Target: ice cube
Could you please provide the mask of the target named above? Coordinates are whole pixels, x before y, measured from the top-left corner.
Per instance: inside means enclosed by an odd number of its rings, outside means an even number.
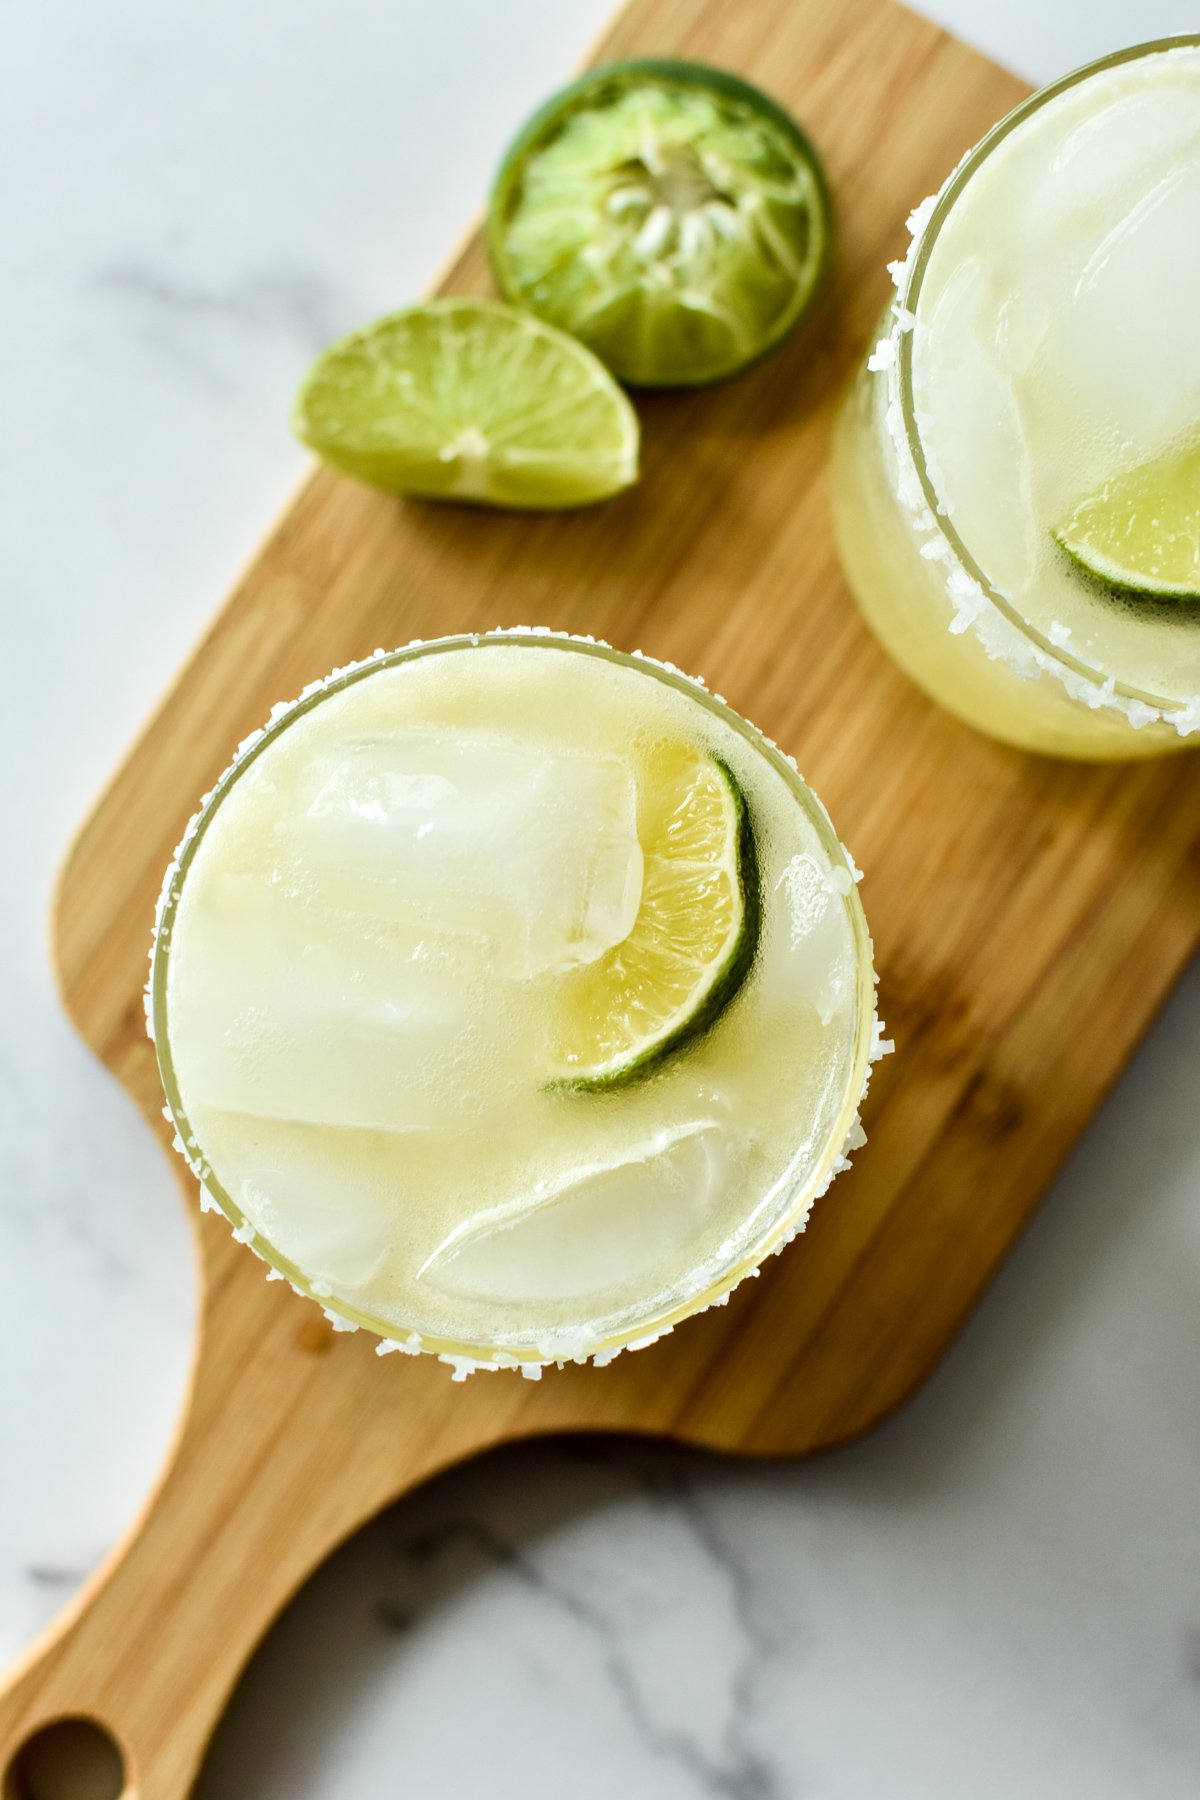
[[[168,994],[169,1030],[183,1102],[271,1119],[398,1132],[424,1131],[453,1111],[467,1115],[485,1082],[487,1009],[470,984],[457,978],[453,960],[425,941],[396,934],[336,934],[300,904],[249,876],[221,873],[196,880],[186,892],[174,934],[188,952],[172,961]]]
[[[1081,91],[1082,117],[1052,150],[1047,166],[1045,141],[1028,145],[1025,172],[1026,227],[1040,225],[1049,246],[1061,241],[1063,214],[1106,222],[1112,215],[1115,192],[1146,193],[1155,186],[1166,169],[1179,161],[1181,149],[1198,139],[1193,86],[1169,79],[1118,94],[1099,107],[1087,102],[1086,90]]]
[[[999,367],[1013,375],[1022,375],[1029,369],[1038,353],[1053,322],[1053,309],[1045,296],[1024,289],[1008,294],[999,306],[995,328],[995,352]]]
[[[1016,589],[1027,584],[1040,550],[1033,520],[1028,443],[1018,401],[996,332],[1004,329],[1003,301],[1008,288],[1005,272],[982,256],[970,256],[957,266],[938,295],[914,370],[922,435],[934,484],[960,536],[984,569],[1001,585]]]
[[[418,1277],[447,1294],[512,1303],[574,1301],[606,1293],[687,1263],[726,1192],[738,1138],[728,1125],[708,1117],[663,1128],[616,1160],[581,1163],[536,1183],[528,1196],[458,1225],[425,1261]]]
[[[522,977],[591,961],[629,934],[641,899],[642,857],[636,831],[636,793],[630,768],[623,760],[540,747],[512,739],[427,728],[344,741],[317,758],[306,772],[300,800],[306,816],[295,850],[309,870],[321,903],[351,912],[473,935],[496,946],[504,971]]]
[[[785,865],[775,887],[786,899],[787,931],[776,931],[764,952],[763,979],[773,999],[811,1005],[822,1025],[827,1027],[840,1012],[847,1010],[855,974],[852,944],[845,914],[844,898],[829,873],[814,856],[800,852]]]
[[[1093,447],[1101,462],[1080,477],[1084,490],[1114,466],[1125,466],[1158,454],[1176,440],[1193,435],[1200,412],[1200,360],[1195,357],[1196,294],[1200,286],[1200,159],[1178,163],[1149,188],[1129,196],[1127,204],[1094,239],[1047,339],[1040,366],[1060,409],[1072,443]]]
[[[397,1216],[394,1139],[358,1132],[337,1132],[200,1108],[193,1122],[210,1152],[218,1180],[224,1167],[238,1172],[226,1185],[231,1197],[261,1236],[313,1281],[328,1283],[343,1293],[364,1288],[377,1277],[403,1223]]]

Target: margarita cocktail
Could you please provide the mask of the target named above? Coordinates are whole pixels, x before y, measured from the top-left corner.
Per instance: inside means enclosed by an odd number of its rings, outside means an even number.
[[[724,704],[672,669],[587,641],[517,632],[437,641],[373,659],[318,684],[247,745],[197,817],[165,884],[150,987],[152,1026],[181,1148],[242,1239],[341,1322],[365,1325],[397,1348],[432,1349],[455,1361],[526,1365],[606,1354],[652,1337],[719,1296],[797,1229],[858,1138],[857,1106],[879,1042],[870,947],[850,861],[793,765]]]
[[[1025,747],[1075,757],[1119,758],[1152,755],[1200,741],[1200,244],[1200,40],[1177,40],[1120,53],[1043,90],[1001,123],[910,221],[913,239],[880,340],[847,400],[835,450],[835,515],[842,560],[866,618],[901,668],[945,706],[984,730]]]

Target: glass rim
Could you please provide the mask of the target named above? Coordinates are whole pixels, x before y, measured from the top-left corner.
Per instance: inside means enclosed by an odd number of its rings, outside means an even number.
[[[1073,654],[1032,621],[992,583],[941,508],[941,499],[930,474],[917,419],[913,385],[913,331],[893,327],[893,336],[898,338],[899,400],[907,448],[935,528],[962,570],[980,587],[986,599],[1020,635],[1031,643],[1060,678],[1065,674],[1099,689],[1107,688],[1126,701],[1147,707],[1168,719],[1188,707],[1188,699],[1164,697],[1122,681],[1108,671]],[[916,246],[912,264],[895,304],[915,317],[925,276],[942,227],[970,180],[995,149],[1048,103],[1099,74],[1145,58],[1183,49],[1200,49],[1200,33],[1188,33],[1137,43],[1085,63],[1033,92],[1001,118],[965,155],[941,188]]]
[[[824,807],[791,760],[774,742],[698,679],[641,652],[627,653],[593,638],[539,628],[515,628],[421,640],[358,661],[305,688],[296,699],[274,710],[269,723],[243,743],[193,816],[164,878],[150,959],[147,1010],[161,1080],[178,1149],[209,1196],[250,1249],[296,1289],[334,1317],[403,1349],[406,1338],[420,1338],[414,1349],[456,1363],[479,1366],[540,1366],[612,1355],[654,1340],[733,1290],[801,1227],[814,1203],[838,1171],[852,1135],[878,1049],[874,948],[858,891],[857,872]],[[213,1173],[183,1105],[170,1048],[167,990],[173,924],[189,869],[220,806],[240,777],[292,724],[327,699],[383,670],[431,655],[474,648],[487,644],[578,651],[629,667],[678,690],[733,729],[775,769],[805,813],[831,866],[846,869],[851,885],[841,897],[851,926],[855,963],[854,1029],[839,1108],[817,1157],[780,1210],[750,1248],[692,1296],[645,1313],[590,1342],[581,1356],[504,1343],[476,1344],[434,1337],[402,1324],[384,1322],[330,1292],[316,1292],[312,1278],[260,1233]]]

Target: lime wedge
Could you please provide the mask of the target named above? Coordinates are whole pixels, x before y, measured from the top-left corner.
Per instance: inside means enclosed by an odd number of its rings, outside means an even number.
[[[639,427],[632,406],[599,361],[582,345],[540,321],[496,302],[453,298],[433,301],[387,317],[334,344],[320,357],[301,386],[293,417],[294,433],[329,465],[394,493],[522,508],[562,508],[600,500],[630,485],[638,476]]]
[[[491,198],[487,230],[493,269],[504,296],[588,343],[621,380],[635,386],[696,386],[730,375],[775,345],[794,327],[811,302],[829,262],[833,205],[817,156],[799,126],[762,92],[734,76],[693,62],[641,61],[601,67],[555,96],[522,129],[505,156]]]
[[[1052,535],[1081,567],[1111,587],[1134,595],[1161,600],[1200,600],[1200,445],[1200,440],[1183,450],[1173,450],[1112,477],[1095,494],[1082,501],[1069,520]]]
[[[760,926],[758,863],[752,826],[742,792],[728,765],[693,744],[677,743],[661,746],[647,761],[640,785],[638,832],[645,862],[639,911],[628,936],[590,964],[563,978],[556,1024],[555,1085],[576,1089],[604,1089],[642,1074],[712,1025],[740,989],[754,961]]]

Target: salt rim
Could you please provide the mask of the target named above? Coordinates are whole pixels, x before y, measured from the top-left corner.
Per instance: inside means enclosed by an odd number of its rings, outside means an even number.
[[[896,1049],[887,1037],[876,1006],[871,1017],[871,1037],[861,1087],[847,1134],[822,1183],[810,1196],[807,1205],[756,1264],[741,1270],[732,1282],[678,1320],[621,1345],[601,1346],[588,1328],[556,1332],[539,1345],[540,1360],[524,1360],[500,1347],[486,1360],[448,1351],[435,1351],[415,1329],[379,1338],[376,1355],[433,1353],[452,1370],[452,1380],[458,1384],[474,1374],[514,1368],[527,1380],[538,1381],[547,1366],[587,1365],[608,1366],[622,1351],[648,1348],[691,1318],[727,1302],[740,1281],[757,1276],[768,1257],[778,1254],[805,1230],[814,1206],[867,1140],[859,1114],[876,1064]],[[369,655],[341,666],[309,684],[293,700],[274,704],[265,725],[246,735],[214,786],[203,795],[167,866],[157,900],[143,1003],[148,1037],[157,1048],[154,1015],[154,973],[160,942],[168,947],[171,933],[164,921],[183,858],[211,804],[266,735],[281,720],[340,681],[410,651],[448,641],[443,637],[427,640],[416,638],[390,652],[378,647]],[[329,1282],[317,1279],[304,1286],[292,1277],[301,1273],[283,1256],[272,1262],[254,1225],[244,1218],[236,1224],[208,1182],[214,1177],[193,1133],[185,1138],[170,1103],[161,1108],[164,1119],[175,1128],[171,1144],[198,1180],[200,1213],[219,1213],[229,1223],[234,1241],[249,1248],[266,1266],[266,1281],[286,1281],[297,1296],[318,1306],[334,1332],[375,1331],[338,1310]],[[605,650],[615,648],[599,637],[541,626],[513,626],[460,634],[462,642],[476,646],[488,640],[526,637],[589,644]],[[722,695],[672,663],[635,649],[631,658],[664,671],[728,707]],[[864,875],[836,833],[820,799],[806,782],[804,786],[845,858],[845,892],[862,881]],[[752,723],[735,715],[803,781],[795,759]],[[877,989],[879,977],[872,967],[872,984]],[[873,954],[869,929],[865,939]]]
[[[954,612],[948,630],[955,636],[970,631],[990,660],[1004,662],[1020,680],[1035,680],[1045,673],[1058,682],[1071,698],[1093,711],[1104,708],[1122,715],[1135,730],[1152,723],[1170,723],[1181,738],[1200,733],[1200,693],[1187,702],[1160,706],[1117,691],[1115,680],[1071,643],[1071,630],[1058,620],[1051,621],[1044,633],[1054,647],[1070,656],[1086,673],[1081,673],[1038,643],[1006,616],[988,591],[964,566],[931,511],[917,468],[903,414],[900,345],[902,336],[911,333],[915,346],[924,329],[908,301],[920,249],[936,206],[980,148],[976,144],[959,160],[935,194],[926,197],[905,220],[910,239],[906,255],[887,266],[898,295],[891,309],[892,325],[867,357],[867,370],[884,377],[886,397],[884,421],[896,460],[896,496],[922,540],[918,552],[925,561],[943,566],[946,592]],[[935,463],[926,449],[926,465],[936,488]],[[1179,54],[1177,50],[1163,50],[1162,55]]]

